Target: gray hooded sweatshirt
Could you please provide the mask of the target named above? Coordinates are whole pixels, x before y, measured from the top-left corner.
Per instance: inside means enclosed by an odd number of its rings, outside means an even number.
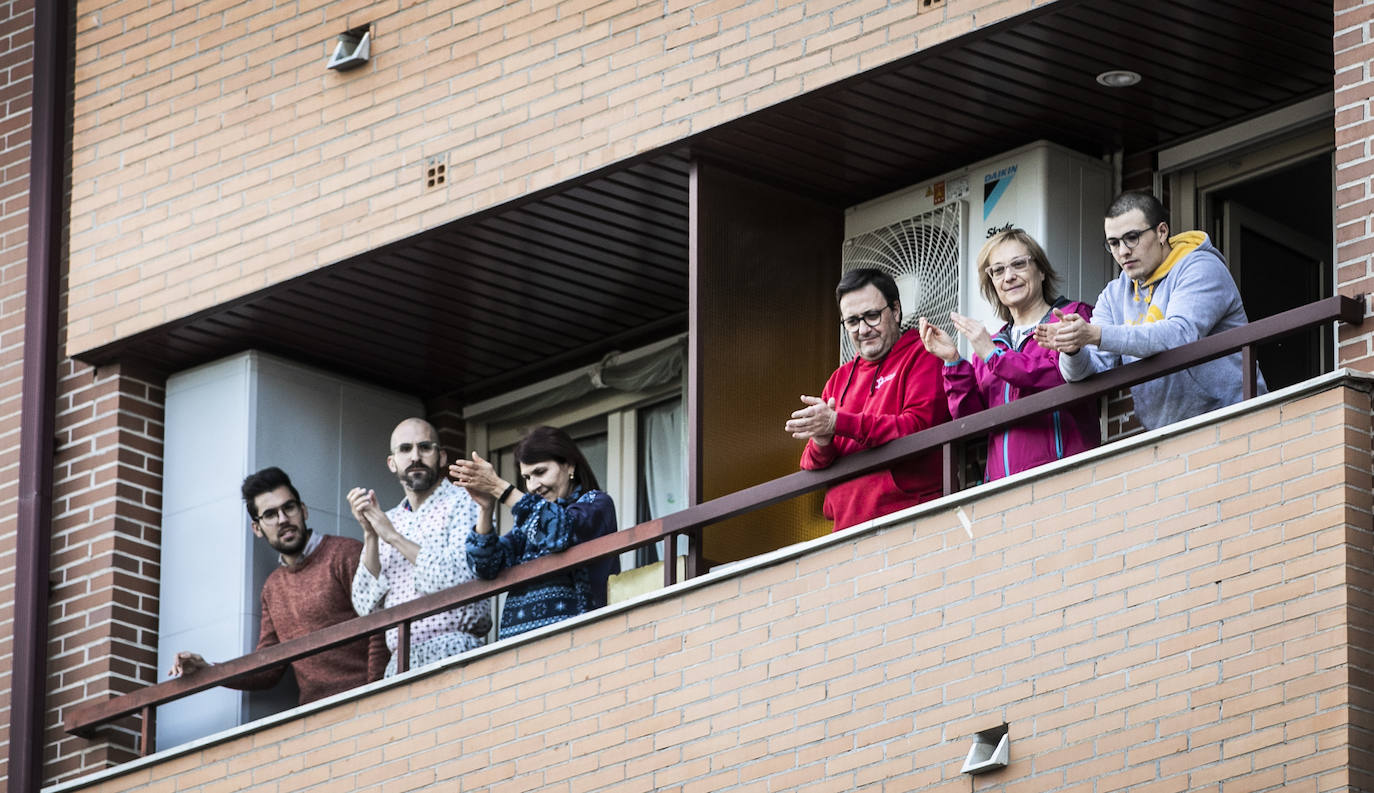
[[[1222,257],[1203,231],[1188,231],[1168,239],[1173,251],[1148,279],[1135,283],[1124,271],[1099,294],[1090,322],[1101,327],[1101,345],[1090,345],[1072,355],[1063,354],[1058,358],[1061,371],[1067,381],[1077,381],[1098,372],[1187,344],[1248,322],[1236,285]],[[1242,397],[1242,357],[1239,352],[1132,387],[1134,410],[1143,427],[1153,429],[1241,401]],[[1258,393],[1268,391],[1260,375]]]

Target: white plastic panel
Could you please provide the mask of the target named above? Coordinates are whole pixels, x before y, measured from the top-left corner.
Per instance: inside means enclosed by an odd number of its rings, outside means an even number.
[[[398,399],[396,394],[353,383],[346,389],[340,412],[340,442],[343,453],[338,457],[339,466],[334,502],[330,509],[341,516],[339,533],[361,539],[361,530],[349,512],[345,497],[348,490],[356,486],[375,489],[383,507],[394,506],[405,495],[396,477],[388,470],[386,463],[392,429],[404,419],[423,415],[423,407],[418,400]]]
[[[959,300],[963,313],[976,317],[994,332],[1002,324],[994,308],[983,300],[974,268],[978,252],[988,237],[1005,228],[1018,227],[1027,231],[1041,244],[1060,277],[1062,293],[1071,299],[1093,302],[1114,271],[1102,243],[1102,214],[1111,197],[1112,175],[1110,164],[1044,141],[1040,141],[856,206],[846,211],[846,239],[913,217],[957,200],[966,201],[969,208],[962,256]]]
[[[249,443],[247,430],[249,417],[247,376],[249,363],[242,355],[174,375],[168,379],[165,412],[166,453],[168,462],[164,475],[163,506],[164,520],[194,506],[227,498],[236,498]]]

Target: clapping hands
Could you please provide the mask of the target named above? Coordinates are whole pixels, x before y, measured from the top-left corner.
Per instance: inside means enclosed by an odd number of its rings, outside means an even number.
[[[1036,343],[1043,348],[1053,350],[1066,354],[1075,354],[1085,346],[1101,344],[1101,329],[1085,320],[1082,316],[1076,313],[1066,313],[1057,308],[1052,310],[1058,322],[1050,324],[1043,324],[1036,327],[1035,332]]]
[[[471,459],[458,459],[450,465],[448,471],[451,478],[460,486],[464,487],[472,498],[481,506],[491,508],[509,485],[497,475],[493,465],[475,452],[471,452]]]
[[[930,322],[922,316],[919,320],[919,331],[923,344],[930,353],[951,364],[959,359],[959,353],[953,339],[947,332]],[[992,354],[994,347],[990,333],[981,323],[974,319],[952,311],[950,318],[957,332],[969,341],[971,350],[980,357],[985,358]]]

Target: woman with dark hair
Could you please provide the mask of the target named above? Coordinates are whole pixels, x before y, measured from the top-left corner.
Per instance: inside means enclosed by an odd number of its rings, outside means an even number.
[[[560,429],[543,425],[530,431],[514,450],[526,492],[498,477],[491,463],[474,452],[470,460],[459,460],[449,467],[450,475],[469,492],[481,510],[475,530],[468,534],[466,549],[469,567],[479,578],[494,579],[503,569],[567,549],[574,544],[616,531],[615,509],[610,497],[599,488],[594,472],[572,439]],[[612,556],[507,592],[498,638],[507,638],[605,605],[607,577],[618,570],[618,560]],[[498,503],[510,507],[515,526],[506,535],[496,535],[494,519]]]
[[[982,294],[1006,324],[994,336],[977,320],[955,313],[950,316],[958,333],[966,338],[974,355],[972,363],[962,360],[951,336],[922,317],[919,332],[927,350],[946,362],[942,372],[945,393],[951,415],[957,419],[1065,383],[1058,366],[1058,352],[1040,347],[1033,337],[1037,325],[1056,322],[1055,308],[1090,318],[1092,306],[1057,295],[1057,276],[1041,246],[1022,229],[1010,229],[994,235],[983,245],[976,262]],[[1096,404],[1087,400],[996,431],[990,435],[985,475],[988,482],[1098,446],[1100,440]]]

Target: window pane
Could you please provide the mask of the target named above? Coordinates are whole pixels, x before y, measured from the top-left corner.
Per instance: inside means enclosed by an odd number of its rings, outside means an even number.
[[[599,484],[605,489],[608,483],[607,474],[608,434],[604,432],[582,436],[574,436],[574,440],[579,449],[590,464]]]

